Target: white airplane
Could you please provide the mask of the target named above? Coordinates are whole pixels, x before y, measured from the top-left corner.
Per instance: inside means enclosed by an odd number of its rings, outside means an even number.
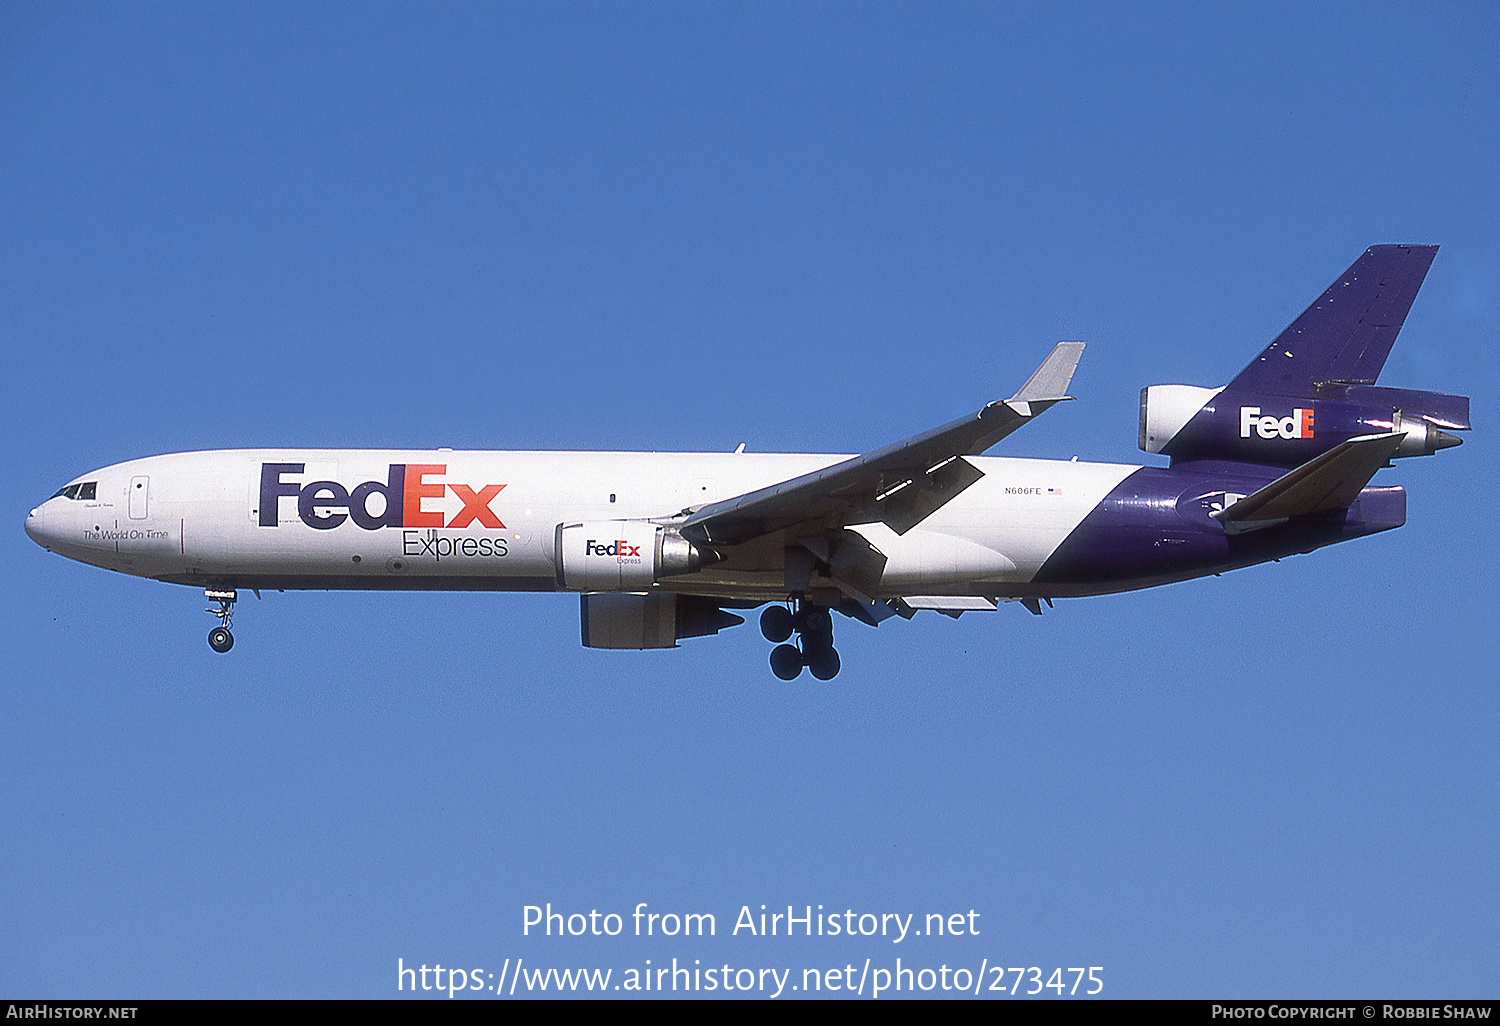
[[[214,651],[228,652],[237,590],[337,589],[567,591],[581,593],[582,644],[598,648],[666,648],[744,622],[732,610],[770,604],[760,619],[776,676],[833,678],[841,664],[833,643],[833,611],[871,624],[929,609],[955,616],[1013,599],[1037,614],[1054,599],[1127,590],[1217,573],[1400,526],[1406,517],[1402,489],[1366,485],[1391,456],[1426,455],[1459,442],[1441,428],[1468,429],[1467,398],[1373,386],[1437,247],[1374,246],[1228,386],[1215,390],[1172,385],[1142,390],[1141,447],[1173,458],[1171,468],[978,456],[1013,431],[1064,399],[1084,344],[1061,342],[1015,395],[941,427],[858,457],[813,454],[311,450],[208,451],[149,457],[90,472],[68,484],[26,517],[27,534],[50,551],[97,567],[204,589],[221,623],[208,634]]]

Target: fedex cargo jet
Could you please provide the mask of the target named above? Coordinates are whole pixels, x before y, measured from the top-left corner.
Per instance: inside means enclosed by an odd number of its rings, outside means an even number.
[[[144,458],[83,474],[29,513],[24,529],[39,545],[70,558],[121,572],[204,589],[220,622],[208,635],[215,652],[230,650],[232,612],[239,589],[339,589],[568,591],[580,594],[583,645],[599,648],[667,648],[744,622],[738,611],[768,605],[759,619],[776,676],[832,678],[840,669],[832,613],[872,625],[925,610],[956,616],[1014,600],[1037,615],[1055,599],[1138,589],[1223,572],[1399,527],[1406,521],[1404,489],[1370,482],[1390,460],[1456,446],[1470,425],[1468,398],[1374,384],[1436,253],[1436,246],[1388,245],[1371,247],[1235,378],[1220,388],[1157,384],[1141,392],[1139,445],[1171,465],[1139,466],[981,456],[1009,434],[1064,399],[1084,344],[1061,342],[1014,395],[940,427],[856,457],[812,454],[305,450],[274,449],[196,452]]]

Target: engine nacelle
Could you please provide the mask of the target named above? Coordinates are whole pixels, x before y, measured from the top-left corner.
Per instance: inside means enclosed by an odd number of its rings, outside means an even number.
[[[703,552],[672,529],[649,521],[617,520],[557,525],[554,556],[556,579],[561,588],[589,592],[637,592],[647,590],[662,578],[695,572],[705,564]]]
[[[1462,442],[1441,426],[1468,429],[1468,399],[1418,391],[1352,386],[1322,389],[1316,397],[1292,397],[1181,385],[1156,385],[1141,390],[1139,445],[1145,451],[1169,456],[1174,460],[1223,460],[1297,467],[1353,437],[1401,431],[1405,436],[1394,457],[1429,455]]]
[[[1165,447],[1223,388],[1213,389],[1187,385],[1168,385],[1151,386],[1141,389],[1140,397],[1139,447],[1146,452],[1161,453]]]
[[[713,600],[659,591],[645,594],[627,593],[583,594],[580,598],[582,644],[586,647],[606,649],[649,649],[674,648],[681,639],[712,635],[723,629],[743,623],[744,618],[721,608]]]

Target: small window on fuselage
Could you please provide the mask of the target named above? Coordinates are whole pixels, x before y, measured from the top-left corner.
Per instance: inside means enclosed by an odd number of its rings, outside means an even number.
[[[89,481],[79,484],[78,489],[77,498],[81,500],[92,501],[96,499],[97,481]]]

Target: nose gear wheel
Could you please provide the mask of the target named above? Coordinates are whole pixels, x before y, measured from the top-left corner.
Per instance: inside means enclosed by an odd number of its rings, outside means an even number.
[[[217,653],[226,653],[232,648],[234,641],[230,628],[237,595],[235,589],[225,590],[205,589],[205,595],[209,602],[217,604],[209,606],[206,611],[220,618],[220,626],[213,628],[208,635],[208,645]]]

